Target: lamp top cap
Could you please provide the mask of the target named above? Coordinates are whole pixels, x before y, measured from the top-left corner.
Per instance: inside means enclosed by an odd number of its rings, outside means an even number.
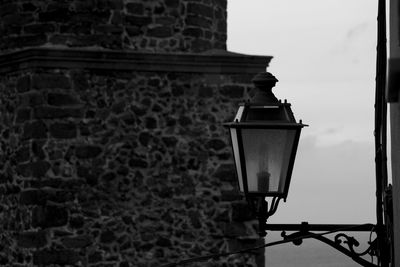
[[[272,88],[278,80],[275,76],[268,72],[260,72],[262,73],[258,73],[252,80],[252,81],[256,86],[271,85],[272,85]]]
[[[272,92],[272,89],[275,85],[278,80],[275,76],[268,72],[261,72],[256,75],[252,80],[252,81],[257,89],[255,94],[252,98],[252,102],[257,103],[277,103],[279,102]]]

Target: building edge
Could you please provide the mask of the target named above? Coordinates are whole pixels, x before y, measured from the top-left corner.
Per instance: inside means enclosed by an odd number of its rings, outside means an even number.
[[[214,50],[203,53],[154,53],[127,51],[95,50],[81,49],[47,48],[29,48],[0,55],[0,73],[4,74],[15,71],[33,68],[79,68],[95,70],[136,71],[140,71],[157,72],[162,71],[192,73],[244,74],[254,74],[264,71],[272,58],[271,56],[259,56],[234,53],[222,50]]]

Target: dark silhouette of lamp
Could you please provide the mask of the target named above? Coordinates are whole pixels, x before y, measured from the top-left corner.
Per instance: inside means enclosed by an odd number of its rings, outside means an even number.
[[[256,90],[255,94],[251,101],[240,104],[233,122],[224,124],[229,128],[238,180],[239,190],[243,193],[255,212],[259,220],[259,227],[260,235],[265,236],[265,226],[267,218],[275,212],[281,199],[286,200],[301,130],[305,125],[295,120],[289,103],[280,101],[272,94],[272,89],[278,80],[271,73],[265,72],[255,76],[253,80]],[[267,196],[271,198],[268,208]]]

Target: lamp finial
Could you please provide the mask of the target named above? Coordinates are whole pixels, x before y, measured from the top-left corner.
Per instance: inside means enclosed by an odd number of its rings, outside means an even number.
[[[278,102],[278,100],[272,92],[272,89],[275,85],[278,80],[275,76],[268,72],[261,72],[256,75],[252,80],[257,90],[253,98],[252,99],[253,102],[260,103],[273,103]]]

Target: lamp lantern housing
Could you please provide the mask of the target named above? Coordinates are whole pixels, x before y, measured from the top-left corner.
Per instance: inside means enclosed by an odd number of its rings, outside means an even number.
[[[274,213],[280,199],[286,200],[288,192],[301,130],[305,125],[301,122],[296,122],[289,103],[280,101],[272,94],[272,89],[278,80],[271,74],[266,71],[255,76],[253,80],[256,90],[254,97],[250,101],[240,104],[236,115],[233,121],[224,125],[229,128],[234,158],[237,174],[239,189],[245,196],[247,200],[261,199],[257,205],[266,206],[265,197],[273,197],[272,205],[268,215]],[[268,210],[267,206],[256,209]]]

